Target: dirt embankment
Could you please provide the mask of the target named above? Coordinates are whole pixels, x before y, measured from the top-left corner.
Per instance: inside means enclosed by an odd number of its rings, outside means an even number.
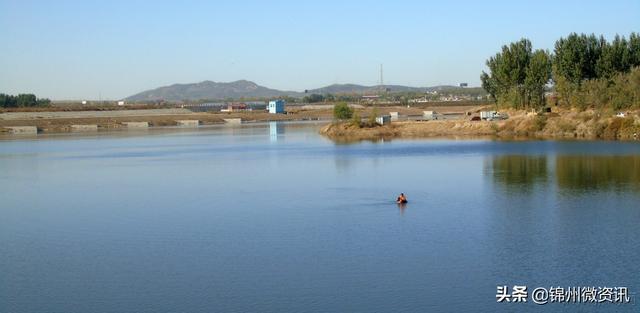
[[[523,114],[519,114],[508,120],[502,125],[498,131],[498,135],[505,136],[521,136],[541,138],[566,138],[589,139],[612,139],[625,140],[640,139],[640,116],[639,112],[627,112],[624,117],[615,116],[613,112],[604,112],[591,110],[580,112],[567,110],[553,113],[539,115]]]
[[[475,122],[460,120],[451,120],[447,121],[406,121],[394,122],[390,125],[371,127],[359,127],[348,122],[342,123],[332,123],[325,126],[320,130],[320,133],[334,140],[339,141],[376,140],[382,139],[405,138],[417,138],[438,137],[461,136],[469,137],[488,136],[492,136],[496,134],[495,127],[503,123]]]
[[[83,106],[68,107],[64,106],[49,108],[23,108],[0,111],[0,132],[8,132],[4,127],[21,126],[36,126],[39,132],[66,132],[71,130],[71,125],[97,125],[99,130],[108,130],[126,128],[125,122],[147,122],[151,127],[164,126],[175,126],[177,120],[199,120],[201,125],[219,124],[224,123],[224,119],[239,118],[246,122],[310,120],[328,120],[332,118],[332,105],[317,105],[315,106],[290,106],[286,108],[289,114],[270,114],[264,111],[238,112],[192,112],[186,109],[156,107],[148,108],[130,106],[120,109],[116,106],[94,108]],[[477,112],[483,106],[476,103],[466,104],[455,103],[455,105],[417,105],[410,107],[395,106],[379,107],[375,109],[380,113],[397,112],[402,115],[422,115],[423,110],[427,109],[445,113],[451,113],[462,114],[466,112]],[[366,117],[372,113],[374,109],[357,106],[356,110],[361,117]],[[87,110],[80,110],[80,108],[87,108]]]
[[[247,122],[331,119],[332,110],[293,110],[288,114],[270,114],[266,112],[231,112],[227,113],[221,112],[192,112],[182,109],[155,109],[149,110],[89,111],[57,111],[35,112],[11,112],[0,113],[0,132],[8,132],[4,127],[21,126],[36,126],[39,132],[65,132],[70,131],[72,125],[97,125],[99,130],[108,130],[119,129],[128,127],[123,123],[132,122],[147,122],[151,127],[166,126],[176,126],[178,120],[198,120],[201,125],[208,125],[225,123],[225,119],[234,118],[239,118]]]
[[[618,139],[623,140],[640,139],[640,118],[637,112],[633,112],[624,117],[616,117],[611,114],[592,111],[580,112],[565,111],[567,112],[535,115],[522,112],[511,111],[509,120],[493,121],[472,121],[464,119],[453,120],[393,122],[389,125],[373,127],[360,127],[348,122],[328,124],[320,130],[320,133],[336,141],[372,140],[400,138],[416,138],[460,136],[465,137],[482,137],[491,136],[507,138],[550,138],[605,139]]]

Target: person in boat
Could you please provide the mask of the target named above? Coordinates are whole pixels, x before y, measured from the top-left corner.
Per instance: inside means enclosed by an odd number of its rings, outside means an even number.
[[[396,202],[400,204],[401,203],[406,203],[408,202],[405,195],[403,194],[405,193],[402,193],[397,197]]]

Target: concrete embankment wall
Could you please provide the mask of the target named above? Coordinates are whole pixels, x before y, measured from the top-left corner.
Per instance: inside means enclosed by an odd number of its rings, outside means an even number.
[[[123,122],[122,124],[128,128],[141,129],[150,127],[148,122]]]
[[[98,129],[98,125],[92,124],[88,125],[71,125],[70,127],[71,131],[77,132],[86,131],[97,131]]]
[[[199,120],[177,120],[176,122],[177,126],[182,127],[198,127],[200,123]]]
[[[240,124],[242,123],[242,119],[240,118],[225,118],[224,120],[226,124]]]
[[[7,129],[9,133],[14,134],[37,134],[38,131],[36,126],[8,126],[4,128]]]

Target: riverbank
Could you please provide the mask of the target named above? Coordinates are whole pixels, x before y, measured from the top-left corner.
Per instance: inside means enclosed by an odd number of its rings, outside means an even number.
[[[209,125],[222,124],[230,122],[237,124],[239,118],[243,122],[331,120],[333,113],[333,104],[318,104],[314,105],[296,105],[286,106],[287,114],[270,114],[265,111],[212,112],[194,112],[184,108],[157,108],[125,107],[121,109],[110,107],[102,107],[91,110],[81,110],[77,107],[70,108],[64,107],[40,108],[17,108],[0,112],[0,133],[7,133],[12,132],[12,127],[24,127],[31,128],[30,132],[43,133],[69,132],[77,130],[79,125],[85,129],[96,130],[114,130],[130,128],[133,122],[138,129],[142,124],[146,127],[157,127],[178,126],[178,121],[186,120],[193,121],[191,125]],[[432,110],[461,117],[465,112],[476,112],[485,105],[471,102],[469,103],[435,103],[406,106],[393,106],[377,107],[379,111],[397,112],[404,116],[412,116],[421,115],[424,110]],[[373,111],[360,105],[351,105],[362,117],[368,116]]]
[[[321,128],[320,133],[336,141],[376,140],[383,139],[406,138],[447,137],[452,136],[477,137],[493,136],[507,138],[567,139],[571,138],[582,139],[606,139],[629,140],[637,139],[640,134],[640,118],[637,112],[630,112],[624,117],[617,117],[610,113],[592,111],[576,112],[567,110],[546,114],[533,114],[522,111],[508,111],[510,119],[495,121],[473,121],[466,119],[418,121],[395,121],[388,125],[371,127],[360,127],[350,122],[331,123]]]
[[[327,120],[331,118],[332,111],[330,109],[294,110],[286,114],[271,114],[263,112],[192,112],[186,109],[174,108],[170,109],[130,110],[80,111],[11,112],[0,113],[0,132],[9,133],[12,127],[35,127],[38,133],[70,132],[78,129],[73,125],[91,125],[92,127],[85,129],[98,130],[114,130],[130,128],[133,123],[137,129],[142,125],[146,127],[156,127],[179,126],[180,121],[192,121],[191,126],[223,124],[228,122],[235,123],[239,121],[246,122],[291,121],[320,120]]]

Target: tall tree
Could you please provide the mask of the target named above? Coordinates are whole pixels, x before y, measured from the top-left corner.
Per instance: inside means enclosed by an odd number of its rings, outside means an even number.
[[[35,95],[33,94],[19,94],[17,98],[17,106],[22,107],[26,107],[35,106],[37,103],[37,99]]]
[[[629,37],[628,46],[629,44],[629,58],[630,66],[632,67],[636,67],[640,66],[640,36],[638,33],[632,32]]]
[[[583,79],[597,78],[596,63],[602,53],[603,45],[607,44],[603,37],[599,39],[593,34],[589,36],[583,34],[579,35],[575,33],[571,33],[567,38],[561,38],[555,43],[554,70],[554,76],[563,78],[567,81],[575,85],[580,85]]]
[[[605,43],[602,49],[602,53],[599,59],[595,60],[597,72],[599,78],[612,78],[615,74],[629,71],[631,67],[631,55],[628,43],[625,38],[618,35],[617,34],[611,44]]]
[[[532,52],[531,42],[527,39],[522,39],[519,41],[503,46],[501,51],[494,56],[489,58],[486,63],[489,69],[490,73],[482,72],[481,79],[483,88],[492,95],[498,104],[503,104],[518,108],[529,107],[531,100],[535,98],[535,105],[537,106],[543,103],[544,91],[544,87],[550,79],[550,66],[551,62],[549,54],[545,51],[539,50]]]
[[[531,57],[527,69],[525,81],[525,88],[528,94],[527,96],[528,104],[534,107],[543,107],[545,104],[544,91],[545,93],[545,87],[549,82],[551,78],[552,64],[552,60],[550,55],[547,51],[541,50],[536,50]]]

